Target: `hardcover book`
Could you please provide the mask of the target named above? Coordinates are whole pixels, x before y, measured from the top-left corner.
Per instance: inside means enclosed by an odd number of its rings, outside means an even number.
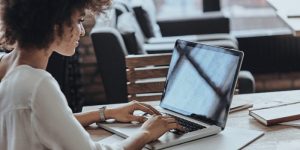
[[[278,124],[279,123],[291,121],[300,119],[300,102],[295,102],[297,103],[292,103],[275,106],[253,109],[249,111],[249,115],[253,117],[263,124],[267,126],[272,125]]]

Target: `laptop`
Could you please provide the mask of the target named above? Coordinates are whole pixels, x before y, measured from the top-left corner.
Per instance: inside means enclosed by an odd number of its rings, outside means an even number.
[[[150,149],[160,149],[164,148],[216,134],[224,130],[238,75],[243,58],[243,52],[235,50],[212,46],[181,40],[177,40],[173,52],[164,89],[160,103],[156,108],[163,114],[167,114],[175,117],[179,124],[180,124],[185,128],[185,132],[171,131],[164,134],[157,140],[144,146]],[[97,125],[120,136],[126,138],[138,132],[141,124],[135,123],[100,123]]]

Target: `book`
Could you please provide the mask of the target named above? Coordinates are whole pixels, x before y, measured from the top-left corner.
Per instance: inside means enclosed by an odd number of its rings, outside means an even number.
[[[294,103],[281,104],[281,105],[266,107],[254,109],[252,109],[249,111],[249,115],[253,117],[263,124],[267,126],[274,125],[279,123],[291,121],[300,119],[300,102],[292,102]]]
[[[231,104],[229,113],[231,113],[239,111],[253,107],[253,104],[245,103],[244,104],[240,104],[232,105]]]

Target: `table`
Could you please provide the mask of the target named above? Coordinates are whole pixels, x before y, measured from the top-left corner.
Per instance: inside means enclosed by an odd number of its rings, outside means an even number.
[[[300,7],[300,1],[298,0],[267,0],[270,5],[276,10],[278,15],[289,27],[292,31],[294,36],[300,36],[300,10],[299,5]],[[293,17],[290,16],[295,16]]]
[[[233,127],[237,128],[257,130],[265,132],[265,135],[261,137],[249,145],[244,148],[245,149],[273,150],[276,149],[278,144],[283,144],[291,142],[298,140],[299,145],[300,147],[300,128],[292,127],[291,126],[277,125],[269,127],[264,126],[248,115],[248,110],[242,110],[244,111],[234,112],[229,115],[226,127]],[[256,107],[260,107],[267,104],[284,103],[289,102],[300,101],[300,90],[296,90],[292,91],[286,91],[274,92],[262,93],[246,94],[238,95],[234,96],[232,104],[245,103],[243,102],[252,103]],[[97,128],[96,125],[92,125],[86,129],[90,134],[94,140],[99,140],[112,135],[112,134],[102,129]],[[100,106],[91,106],[87,107],[83,107],[83,111],[87,111],[96,109]],[[158,105],[158,101],[153,102],[148,102],[152,105]],[[108,105],[108,107],[114,107],[120,104],[115,104],[113,105]]]

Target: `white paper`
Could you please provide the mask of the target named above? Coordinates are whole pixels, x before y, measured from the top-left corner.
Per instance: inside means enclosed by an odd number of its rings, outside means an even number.
[[[285,141],[279,142],[276,148],[276,150],[299,150],[300,144],[300,140],[295,140],[291,141]]]

